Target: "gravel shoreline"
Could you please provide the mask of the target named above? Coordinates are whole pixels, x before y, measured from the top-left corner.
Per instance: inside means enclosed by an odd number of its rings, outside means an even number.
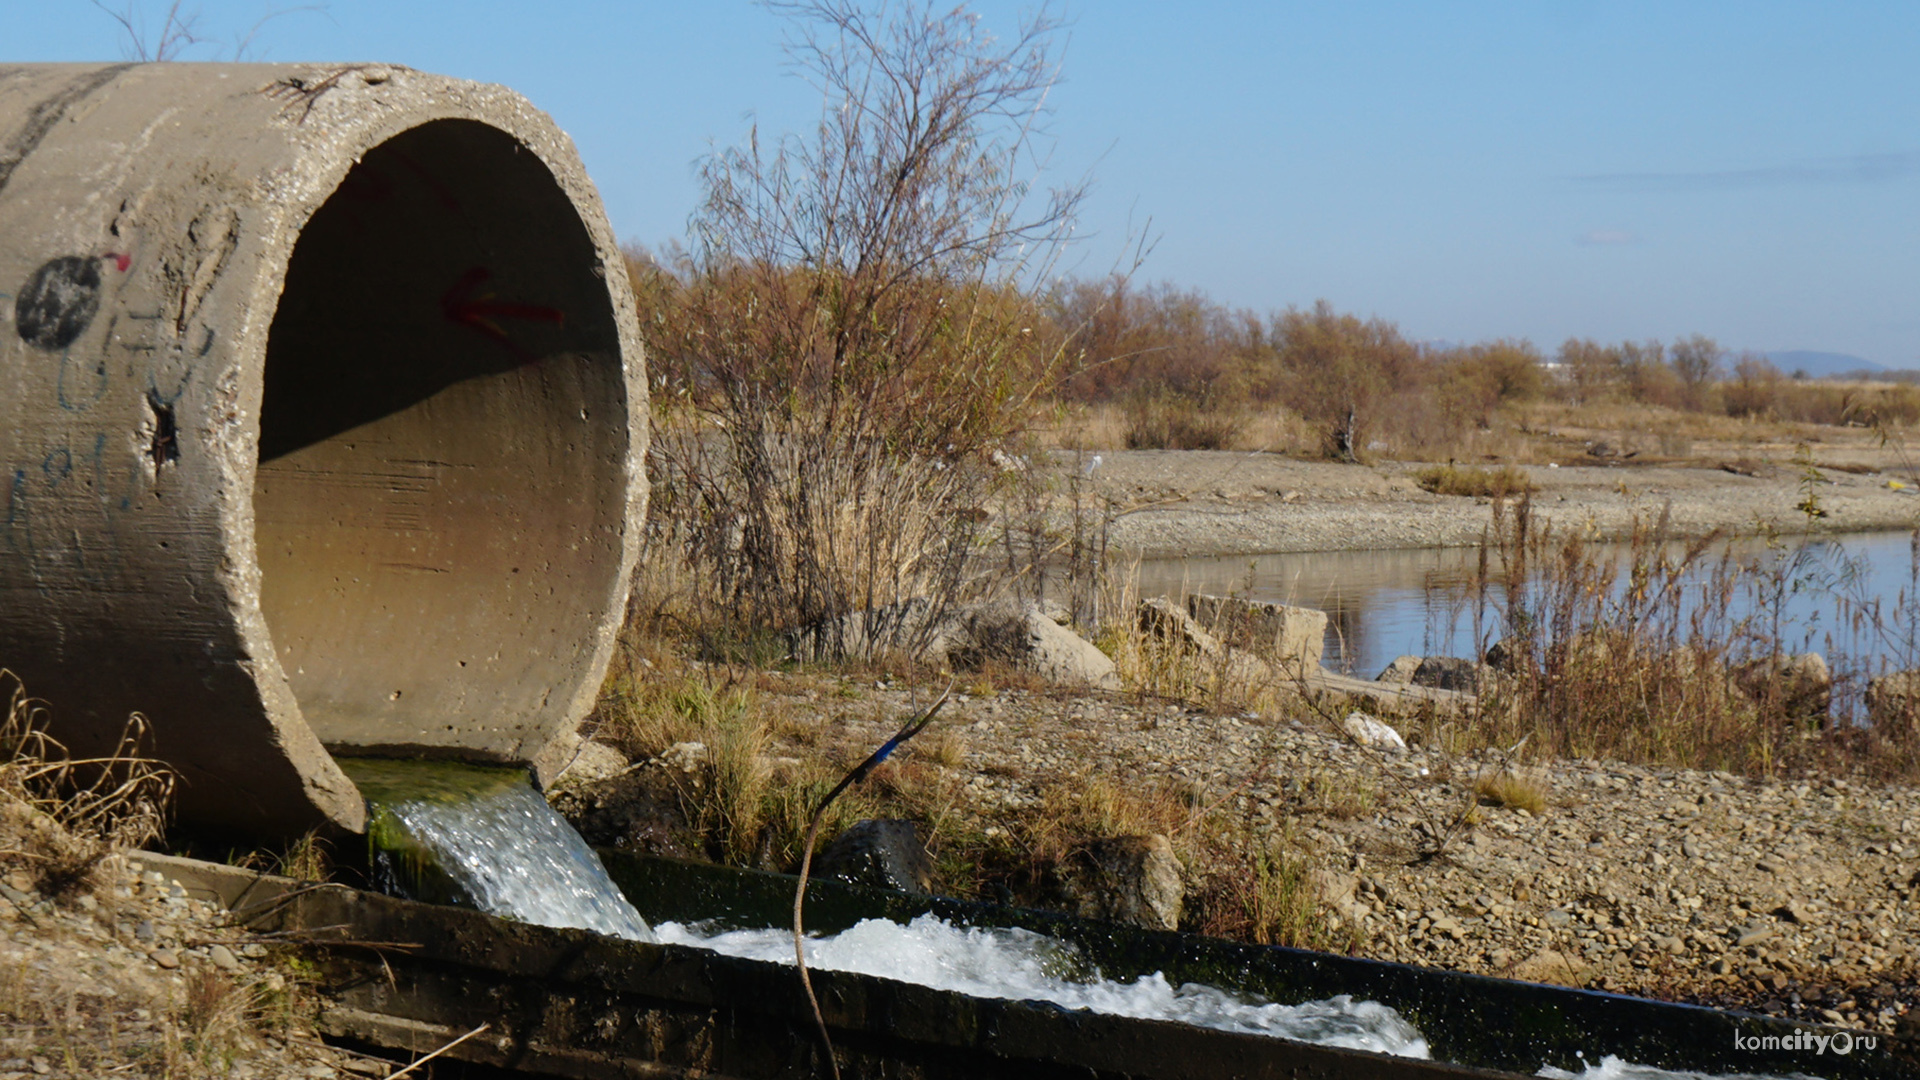
[[[1108,538],[1113,548],[1150,559],[1314,551],[1465,546],[1478,543],[1491,520],[1489,499],[1431,494],[1417,487],[1418,463],[1347,465],[1292,459],[1272,454],[1205,451],[1124,451],[1101,454],[1089,490],[1094,497],[1111,499],[1118,510]],[[1720,531],[1736,534],[1807,532],[1812,524],[1799,508],[1810,491],[1824,513],[1817,526],[1834,531],[1908,530],[1920,523],[1920,488],[1892,489],[1889,472],[1814,468],[1812,474],[1790,463],[1729,463],[1755,475],[1744,475],[1710,464],[1519,466],[1540,489],[1532,496],[1536,515],[1562,528],[1580,528],[1596,539],[1618,539],[1630,534],[1635,520],[1652,521],[1665,511],[1674,535],[1689,537]],[[1092,457],[1057,457],[1058,469],[1086,471]]]

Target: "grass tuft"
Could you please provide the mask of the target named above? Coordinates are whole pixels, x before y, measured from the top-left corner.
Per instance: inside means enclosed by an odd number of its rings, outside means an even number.
[[[1416,481],[1421,488],[1431,493],[1443,495],[1500,498],[1532,492],[1538,489],[1524,471],[1510,465],[1496,469],[1448,464],[1425,467],[1416,473]]]

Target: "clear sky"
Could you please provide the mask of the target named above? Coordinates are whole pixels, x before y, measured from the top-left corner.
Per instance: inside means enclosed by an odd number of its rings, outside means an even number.
[[[1920,5],[1907,0],[1776,3],[1767,0],[1231,3],[1202,0],[1074,0],[1055,105],[1056,176],[1095,178],[1079,269],[1099,275],[1119,260],[1129,231],[1149,221],[1160,242],[1140,273],[1263,312],[1328,299],[1341,309],[1393,319],[1413,338],[1463,341],[1522,335],[1550,350],[1567,336],[1646,339],[1702,332],[1730,347],[1849,352],[1892,367],[1920,367]],[[713,145],[738,141],[755,115],[765,131],[807,127],[818,99],[783,67],[780,20],[743,0],[327,0],[322,11],[292,10],[259,29],[250,59],[391,62],[518,88],[574,136],[622,238],[652,244],[681,235],[698,196],[692,163]],[[87,0],[0,0],[0,61],[121,59],[127,51],[115,23]],[[231,59],[235,37],[285,1],[185,0],[212,41],[187,57]],[[986,24],[1008,30],[1032,4],[980,0]],[[139,9],[156,19],[165,0],[147,0]]]

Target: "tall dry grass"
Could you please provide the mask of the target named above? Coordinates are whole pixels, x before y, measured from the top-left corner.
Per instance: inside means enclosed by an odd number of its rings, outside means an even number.
[[[1853,657],[1828,656],[1836,674],[1831,701],[1813,695],[1790,667],[1774,660],[1791,650],[1793,630],[1782,613],[1786,599],[1795,589],[1840,587],[1845,583],[1814,563],[1818,549],[1804,546],[1744,554],[1713,536],[1677,543],[1667,532],[1664,515],[1637,523],[1623,555],[1537,522],[1524,499],[1510,511],[1496,503],[1492,530],[1481,548],[1475,634],[1485,644],[1498,639],[1504,676],[1493,681],[1474,716],[1442,734],[1462,747],[1526,745],[1529,754],[1549,758],[1610,759],[1768,776],[1826,772],[1912,777],[1917,763],[1910,732],[1864,728],[1852,720],[1863,675]]]
[[[171,771],[139,753],[147,731],[144,717],[132,715],[113,754],[97,758],[75,758],[47,730],[49,706],[29,696],[18,677],[0,668],[0,691],[8,702],[4,721],[0,723],[0,863],[23,871],[36,889],[48,895],[62,895],[90,888],[105,858],[118,851],[137,849],[162,834],[174,782]]]

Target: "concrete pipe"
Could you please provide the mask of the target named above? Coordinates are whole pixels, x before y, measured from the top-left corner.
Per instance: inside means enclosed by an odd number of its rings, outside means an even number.
[[[601,204],[565,134],[509,90],[378,65],[0,65],[0,654],[51,711],[54,733],[80,754],[110,750],[135,709],[151,720],[149,752],[178,771],[182,817],[260,835],[363,825],[363,802],[328,752],[444,755],[553,770],[566,761],[613,649],[644,513],[645,379],[629,283]]]

